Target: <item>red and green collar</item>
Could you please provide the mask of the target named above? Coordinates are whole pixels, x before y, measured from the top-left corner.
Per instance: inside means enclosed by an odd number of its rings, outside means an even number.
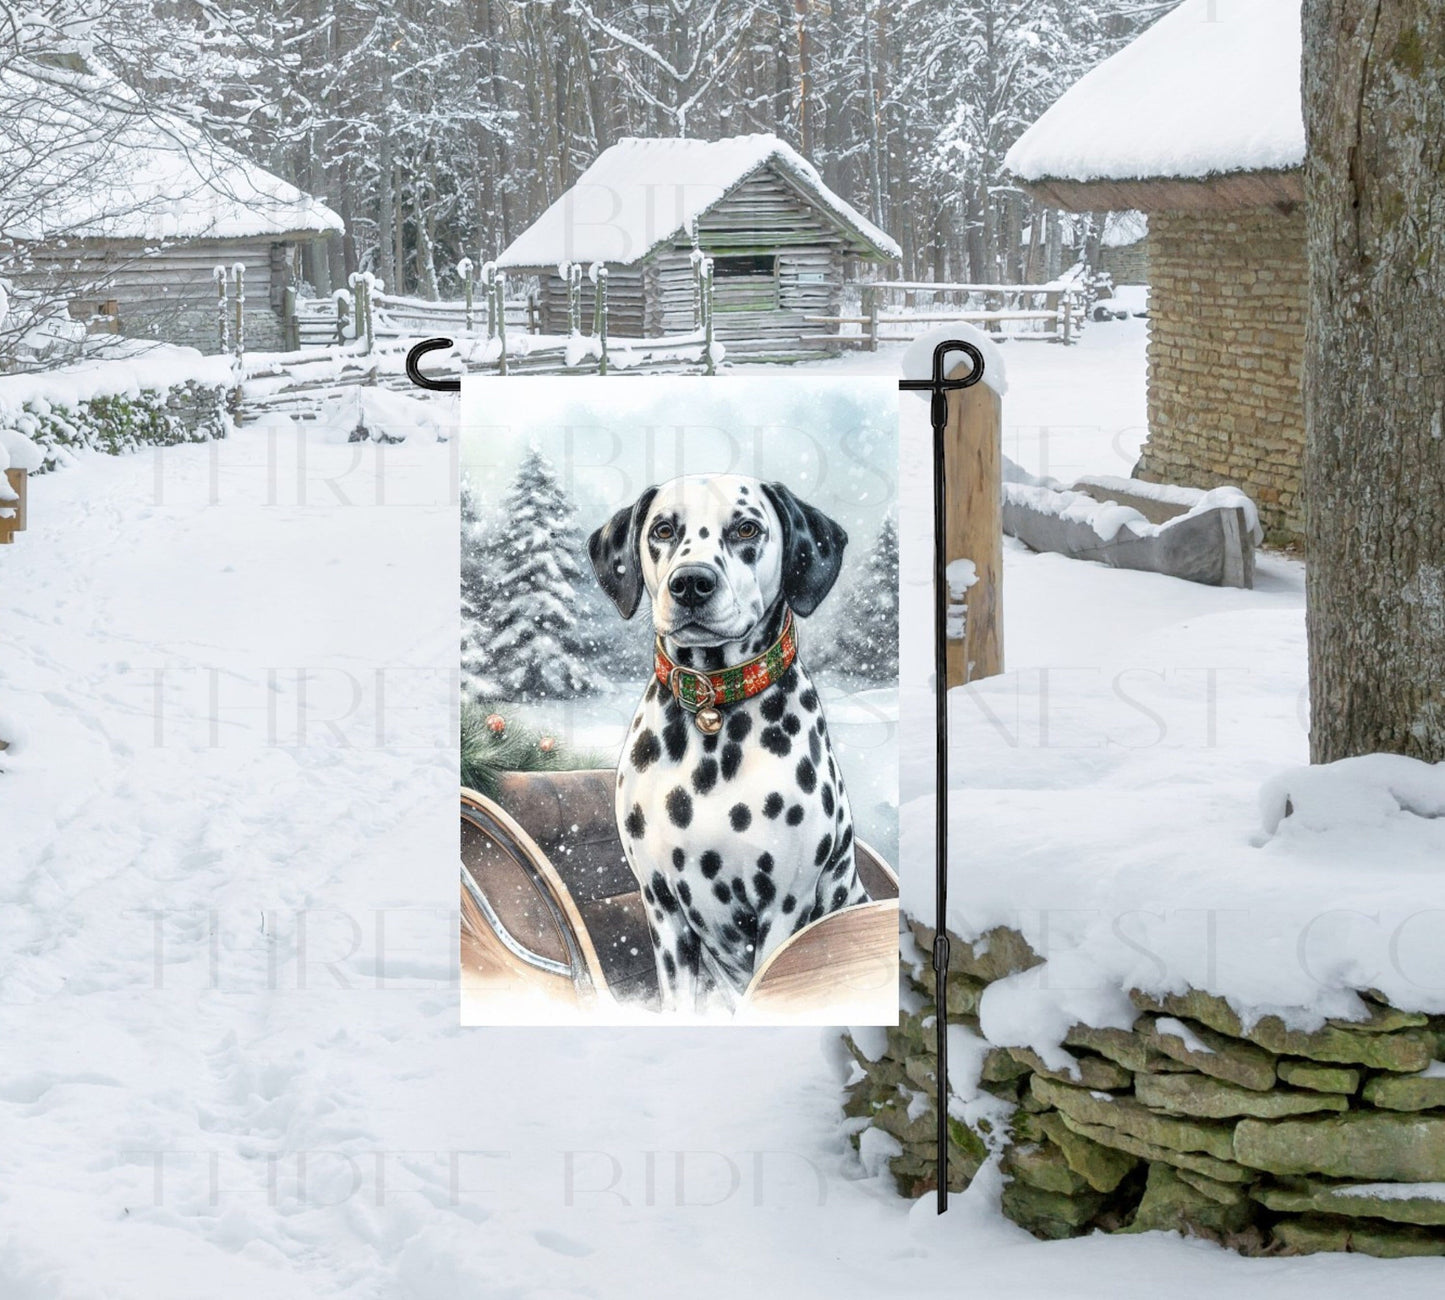
[[[760,693],[779,680],[796,659],[797,650],[793,612],[787,609],[779,638],[764,652],[742,663],[713,672],[704,672],[674,663],[664,651],[661,638],[656,642],[655,671],[658,680],[684,709],[693,714],[697,727],[706,734],[715,734],[722,724],[717,705],[737,703]]]

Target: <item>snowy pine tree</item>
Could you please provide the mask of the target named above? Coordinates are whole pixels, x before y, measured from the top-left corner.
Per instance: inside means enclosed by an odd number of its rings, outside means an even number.
[[[476,686],[514,700],[562,697],[592,692],[597,684],[587,663],[588,647],[578,617],[580,587],[591,578],[582,571],[585,546],[573,507],[548,459],[535,447],[526,456],[495,517],[485,523],[463,567],[464,612],[469,579],[480,612],[468,622],[464,613],[464,670]]]
[[[460,503],[461,527],[460,539],[461,659],[463,698],[473,702],[493,697],[498,693],[498,684],[489,671],[487,648],[490,637],[491,601],[493,585],[489,580],[488,557],[486,550],[487,527],[474,485],[465,476],[461,482]]]
[[[899,631],[899,566],[898,533],[890,516],[885,520],[857,578],[848,591],[836,622],[836,630],[828,663],[836,670],[879,682],[895,680],[898,669]]]

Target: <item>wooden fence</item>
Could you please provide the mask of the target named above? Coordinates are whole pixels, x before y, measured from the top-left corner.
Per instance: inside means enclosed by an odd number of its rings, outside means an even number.
[[[910,341],[936,324],[966,322],[1009,337],[1046,339],[1067,345],[1076,341],[1086,318],[1088,300],[1085,286],[1072,276],[1044,285],[1013,285],[894,281],[860,283],[861,314],[809,316],[809,323],[836,327],[832,332],[804,339],[805,344],[830,347],[857,347],[874,352],[881,342]],[[857,327],[855,332],[843,332],[844,327]]]

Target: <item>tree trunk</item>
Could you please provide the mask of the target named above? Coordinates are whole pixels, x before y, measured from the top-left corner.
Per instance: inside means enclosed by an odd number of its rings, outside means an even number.
[[[1305,369],[1307,572],[1312,761],[1323,763],[1366,752],[1396,752],[1439,763],[1445,756],[1445,287],[1445,15],[1438,0],[1305,0],[1304,103],[1308,144],[1306,170],[1310,310]]]

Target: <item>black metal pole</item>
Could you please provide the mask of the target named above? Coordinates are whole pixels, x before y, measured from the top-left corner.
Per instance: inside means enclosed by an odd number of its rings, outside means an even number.
[[[934,349],[931,380],[900,380],[899,389],[931,392],[930,410],[932,434],[934,540],[933,563],[934,607],[934,677],[936,748],[935,785],[935,936],[932,957],[935,983],[937,1160],[937,1213],[943,1214],[948,1208],[947,1036],[946,981],[950,954],[946,926],[948,859],[948,811],[947,607],[948,603],[946,544],[947,489],[945,435],[948,415],[947,392],[969,388],[983,379],[984,361],[980,348],[960,340],[945,340]],[[948,352],[965,352],[973,365],[968,375],[956,380],[947,379],[943,370]]]

